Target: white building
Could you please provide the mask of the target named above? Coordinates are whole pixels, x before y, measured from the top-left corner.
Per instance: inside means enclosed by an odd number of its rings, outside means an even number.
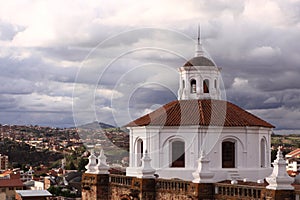
[[[300,148],[298,148],[285,155],[287,166],[286,165],[287,171],[291,171],[297,173],[299,168],[300,168]]]
[[[225,180],[247,179],[254,181],[266,178],[272,171],[270,153],[271,134],[274,127],[270,124],[235,105],[229,102],[221,100],[220,77],[220,68],[203,52],[200,40],[198,40],[195,57],[184,64],[179,70],[180,83],[179,83],[178,100],[173,101],[150,113],[139,118],[134,121],[129,123],[127,127],[130,131],[130,160],[129,166],[126,171],[127,176],[136,176],[141,177],[142,158],[146,151],[151,159],[151,165],[160,178],[164,178],[168,179],[175,178],[197,182],[215,182]]]
[[[20,170],[20,177],[21,181],[25,182],[28,181],[33,180],[34,174],[34,170],[32,168],[31,166],[29,170],[24,172],[24,170]]]

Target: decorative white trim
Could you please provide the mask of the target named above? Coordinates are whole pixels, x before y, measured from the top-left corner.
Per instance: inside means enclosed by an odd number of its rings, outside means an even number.
[[[87,169],[86,173],[94,173],[96,172],[95,168],[97,164],[97,159],[94,153],[94,149],[92,148],[90,152],[91,154],[88,159],[89,159],[89,161],[87,165],[84,167]]]
[[[286,169],[286,162],[283,158],[282,151],[281,153],[281,149],[279,146],[277,154],[277,158],[274,162],[273,164],[274,166],[272,174],[268,177],[267,176],[266,181],[270,184],[265,188],[269,189],[274,190],[294,190],[294,188],[291,184],[294,182],[294,178],[291,177],[287,174]]]
[[[198,161],[198,166],[197,170],[193,173],[194,180],[191,182],[198,183],[211,183],[216,182],[213,180],[214,174],[214,173],[209,170],[209,160],[206,156],[205,152],[202,149],[199,160]]]
[[[147,150],[146,150],[144,155],[142,159],[142,165],[141,167],[137,169],[137,177],[140,178],[155,178],[155,176],[154,175],[156,170],[155,169],[151,167],[151,159],[148,154]]]
[[[104,153],[103,149],[102,149],[99,156],[98,157],[98,163],[96,167],[95,168],[96,171],[94,172],[97,174],[109,174],[109,171],[107,171],[111,168],[107,165],[106,160],[107,159],[106,156],[105,157]]]

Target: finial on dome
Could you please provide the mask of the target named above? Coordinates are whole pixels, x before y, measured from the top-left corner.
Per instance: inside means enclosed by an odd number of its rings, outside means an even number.
[[[198,24],[198,44],[201,44],[200,37],[201,39],[200,30],[200,24]]]
[[[201,26],[202,25],[198,24],[198,35],[196,47],[195,57],[197,57],[204,56],[204,52],[202,47],[201,38]]]

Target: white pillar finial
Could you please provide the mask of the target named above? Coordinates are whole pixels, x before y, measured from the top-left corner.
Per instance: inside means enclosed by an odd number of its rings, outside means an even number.
[[[278,147],[277,157],[275,161],[273,163],[273,170],[272,174],[268,177],[267,176],[266,181],[270,184],[265,188],[273,190],[294,190],[294,188],[291,184],[294,182],[294,178],[291,177],[287,174],[286,169],[286,162],[283,158],[282,152],[281,151],[281,147]]]
[[[106,162],[106,158],[107,159],[105,155],[104,156],[104,152],[102,148],[98,157],[98,163],[95,168],[95,173],[98,174],[109,174],[109,167]]]
[[[140,178],[155,178],[154,173],[155,175],[155,169],[152,168],[151,163],[151,158],[149,157],[147,149],[146,148],[144,155],[142,159],[142,166],[138,169],[138,173],[137,177]]]
[[[200,157],[198,161],[198,167],[196,171],[192,174],[194,178],[193,182],[196,183],[210,183],[214,182],[213,177],[214,177],[214,173],[209,170],[209,162],[210,162],[208,158],[207,158],[204,150],[201,150],[200,153]]]
[[[90,151],[91,155],[89,157],[89,161],[87,165],[84,167],[87,169],[86,173],[95,173],[95,166],[97,165],[95,153],[94,155],[94,146],[92,145],[87,147],[87,148],[91,150]]]

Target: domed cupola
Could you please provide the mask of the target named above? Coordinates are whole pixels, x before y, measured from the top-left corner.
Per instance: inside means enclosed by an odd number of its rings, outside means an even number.
[[[179,68],[180,78],[179,88],[178,93],[178,100],[195,99],[220,99],[220,90],[219,85],[221,68],[217,67],[216,65],[204,52],[200,38],[200,27],[198,30],[198,38],[196,46],[195,57],[186,62],[183,66]]]
[[[184,64],[184,67],[197,66],[215,66],[215,65],[211,60],[206,57],[202,56],[198,56],[200,57],[195,57],[191,59]]]

